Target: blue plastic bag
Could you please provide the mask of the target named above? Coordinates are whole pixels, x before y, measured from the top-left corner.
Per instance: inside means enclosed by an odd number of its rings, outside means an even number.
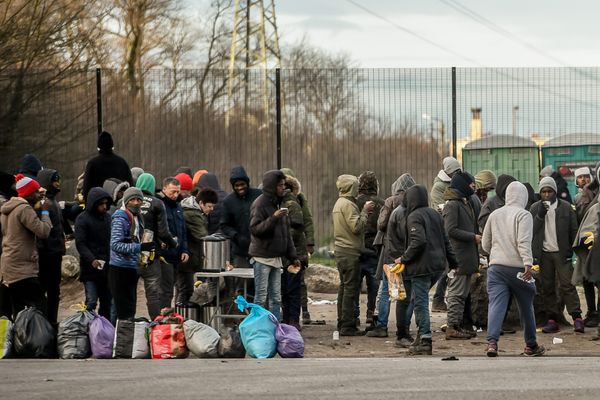
[[[250,313],[239,326],[240,334],[242,341],[248,355],[254,358],[270,358],[274,357],[277,351],[277,342],[275,337],[276,319],[272,313],[260,306],[246,301],[242,296],[238,296],[235,301],[240,311],[250,308]]]
[[[285,324],[277,324],[276,330],[277,350],[278,354],[283,358],[303,358],[305,348],[303,339],[298,329],[293,326]]]

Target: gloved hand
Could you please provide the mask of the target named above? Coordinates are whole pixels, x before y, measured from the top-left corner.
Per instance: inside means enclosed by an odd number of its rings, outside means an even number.
[[[592,250],[595,238],[594,236],[594,232],[590,232],[592,231],[588,232],[585,232],[584,235],[586,238],[583,243],[584,245],[588,245],[588,250]]]
[[[548,211],[544,202],[541,202],[539,207],[538,208],[538,217],[543,219],[547,213]]]
[[[391,268],[390,267],[390,272],[395,273],[401,273],[404,271],[405,267],[405,265],[401,263],[399,263],[397,264]]]
[[[148,242],[144,243],[141,243],[141,251],[145,251],[150,252],[154,251],[156,247],[154,242]]]

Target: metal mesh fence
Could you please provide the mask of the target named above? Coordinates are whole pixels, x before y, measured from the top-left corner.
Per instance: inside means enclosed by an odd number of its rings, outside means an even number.
[[[402,174],[409,171],[417,181],[430,187],[441,166],[441,159],[454,151],[466,170],[473,174],[487,168],[497,174],[507,173],[536,186],[540,167],[548,164],[565,176],[575,194],[573,171],[580,166],[593,166],[600,157],[600,129],[598,118],[600,68],[488,68],[388,69],[324,69],[280,70],[281,166],[293,168],[311,205],[315,219],[317,244],[322,245],[332,239],[330,212],[337,197],[336,177],[344,172],[358,175],[367,169],[377,173],[382,198],[389,196],[391,183]],[[154,174],[159,182],[183,165],[216,173],[225,191],[230,192],[229,171],[234,165],[245,165],[253,186],[259,186],[263,172],[278,167],[275,69],[267,72],[267,81],[261,71],[239,71],[246,79],[236,79],[237,87],[228,88],[228,70],[146,70],[140,90],[132,90],[125,76],[118,71],[102,70],[101,99],[104,129],[114,134],[115,151],[127,159],[131,167],[139,166]],[[63,72],[41,71],[23,77],[16,71],[0,72],[0,137],[1,154],[0,169],[14,172],[23,153],[35,153],[46,166],[61,170],[64,182],[63,199],[70,199],[74,193],[77,176],[83,172],[87,160],[96,154],[97,110],[96,72],[92,71]]]

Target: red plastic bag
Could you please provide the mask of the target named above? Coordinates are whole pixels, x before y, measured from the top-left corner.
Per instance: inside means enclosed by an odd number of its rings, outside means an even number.
[[[158,316],[151,325],[150,338],[150,344],[151,354],[153,359],[187,358],[190,353],[186,345],[185,337],[183,329],[183,325],[184,318],[179,314],[171,312],[167,314]]]

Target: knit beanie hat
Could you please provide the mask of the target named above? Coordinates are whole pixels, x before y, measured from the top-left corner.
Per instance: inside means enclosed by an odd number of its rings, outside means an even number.
[[[540,177],[550,177],[554,171],[553,167],[550,165],[546,165],[540,172]]]
[[[22,174],[17,174],[15,178],[16,178],[16,184],[15,186],[19,197],[24,198],[28,197],[37,191],[40,187],[39,183],[35,180],[31,178],[27,177]]]
[[[126,205],[131,199],[136,198],[143,200],[143,194],[141,190],[135,187],[128,187],[130,188],[126,189],[123,195],[123,204]]]
[[[114,143],[111,134],[105,131],[103,131],[98,137],[98,139],[97,146],[99,150],[109,150],[113,149],[114,145]]]
[[[180,182],[181,190],[185,190],[190,191],[193,189],[193,183],[192,179],[187,173],[183,172],[181,172],[175,176],[175,180],[176,179]]]
[[[142,174],[145,172],[142,168],[138,167],[133,167],[132,169],[131,167],[131,172],[134,183],[138,181],[137,180],[140,176]]]
[[[575,178],[576,178],[583,175],[591,175],[591,172],[589,167],[582,167],[577,169],[576,169],[574,174]]]
[[[539,185],[539,190],[540,192],[543,188],[548,187],[554,190],[555,194],[557,191],[557,186],[555,180],[551,177],[545,177],[540,180]]]
[[[447,175],[451,175],[453,173],[462,169],[461,165],[460,164],[456,158],[452,157],[445,157],[443,160],[443,170]]]
[[[450,188],[454,189],[461,193],[465,198],[467,198],[474,194],[473,190],[470,186],[474,181],[472,177],[468,174],[463,172],[458,172],[453,176],[450,184]]]
[[[156,181],[153,175],[149,173],[142,173],[137,179],[135,186],[136,187],[141,190],[147,192],[151,194],[154,194],[156,190]]]
[[[475,176],[476,189],[492,190],[496,188],[497,180],[496,176],[492,171],[488,170],[483,170],[478,172]]]
[[[196,171],[196,172],[193,177],[192,182],[194,187],[197,186],[200,179],[204,174],[208,173],[208,171],[204,169]]]

